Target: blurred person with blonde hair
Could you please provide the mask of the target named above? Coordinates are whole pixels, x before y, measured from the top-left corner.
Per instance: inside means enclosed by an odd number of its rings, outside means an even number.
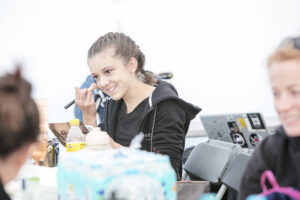
[[[269,76],[274,98],[274,102],[275,108],[280,120],[281,124],[273,135],[269,136],[262,141],[256,149],[250,160],[246,169],[240,186],[239,199],[243,199],[252,194],[257,194],[262,192],[260,181],[261,174],[266,170],[271,170],[275,176],[280,186],[285,187],[291,186],[296,189],[300,190],[300,37],[288,38],[282,42],[282,43],[268,59],[268,68]]]

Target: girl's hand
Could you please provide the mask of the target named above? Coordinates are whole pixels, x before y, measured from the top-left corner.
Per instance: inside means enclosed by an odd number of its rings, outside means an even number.
[[[80,89],[77,87],[75,87],[76,93],[75,103],[76,103],[83,113],[83,120],[86,125],[89,125],[96,126],[96,107],[93,94],[92,93],[92,92],[87,89]]]
[[[109,139],[110,143],[110,144],[113,149],[118,148],[124,147],[123,146],[117,143],[110,137],[110,141]]]

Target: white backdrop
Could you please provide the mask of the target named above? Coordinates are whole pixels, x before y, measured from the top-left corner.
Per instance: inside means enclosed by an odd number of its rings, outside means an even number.
[[[100,36],[109,31],[122,31],[129,35],[139,44],[146,55],[146,68],[155,72],[171,71],[175,74],[172,82],[178,90],[181,97],[203,108],[202,114],[211,114],[235,112],[261,112],[266,116],[275,116],[265,65],[267,57],[283,37],[300,33],[300,1],[294,0],[225,0],[182,0],[178,1],[170,0],[86,0],[82,1],[66,0],[26,0],[12,0],[8,1],[0,0],[0,75],[12,70],[15,63],[23,63],[25,76],[33,83],[33,95],[37,98],[47,98],[49,106],[49,118],[50,122],[69,121],[73,116],[73,107],[67,110],[62,107],[74,98],[74,86],[79,86],[89,73],[86,61],[87,51],[91,44]]]

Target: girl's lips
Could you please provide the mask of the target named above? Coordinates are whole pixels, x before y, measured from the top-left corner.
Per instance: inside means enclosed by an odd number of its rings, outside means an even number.
[[[282,120],[286,123],[293,123],[298,120],[295,118],[290,118],[288,119],[287,119]]]
[[[107,89],[104,90],[108,92],[106,93],[110,93],[114,92],[114,91],[116,87],[117,86],[113,86]]]
[[[299,117],[292,116],[294,117],[290,116],[292,117],[282,117],[281,119],[282,123],[289,125],[292,125],[298,122],[299,121]]]

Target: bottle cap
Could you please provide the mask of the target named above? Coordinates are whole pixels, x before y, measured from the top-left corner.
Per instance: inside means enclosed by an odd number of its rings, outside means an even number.
[[[79,125],[80,123],[79,119],[74,119],[70,120],[70,125]]]

